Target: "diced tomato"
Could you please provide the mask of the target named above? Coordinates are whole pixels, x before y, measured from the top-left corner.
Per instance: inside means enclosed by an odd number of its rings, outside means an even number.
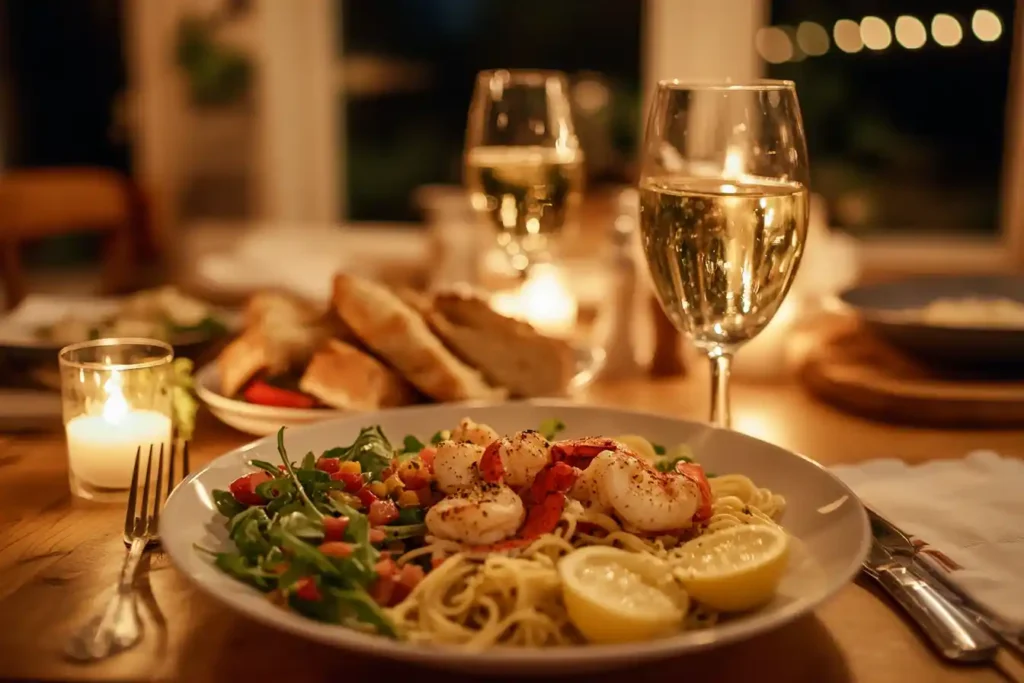
[[[277,466],[278,470],[283,473],[287,473],[287,470],[286,466],[282,464]]]
[[[428,471],[433,472],[433,466],[437,451],[436,447],[428,446],[422,449],[417,456],[421,462],[425,465]]]
[[[325,516],[322,521],[324,529],[324,542],[338,541],[342,540],[349,523],[349,517],[337,517]]]
[[[383,543],[386,537],[385,531],[375,528],[371,528],[369,531],[368,537],[371,544],[376,544]]]
[[[297,582],[295,593],[300,599],[313,602],[321,600],[322,595],[315,581],[312,577],[303,577]]]
[[[374,526],[383,526],[398,518],[399,514],[398,509],[393,501],[386,499],[373,501],[370,505],[368,515],[370,524]]]
[[[269,571],[274,574],[279,575],[283,574],[289,568],[290,564],[286,561],[283,561],[278,563],[273,566],[268,568],[268,572]]]
[[[434,501],[434,494],[429,487],[418,489],[415,492],[419,499],[419,506],[425,508],[431,506]]]
[[[345,486],[345,490],[351,493],[354,493],[361,490],[365,484],[361,474],[349,472],[339,471],[331,474],[331,479],[343,482]]]
[[[392,577],[397,575],[399,570],[395,561],[389,557],[378,560],[374,568],[379,578],[380,577]]]
[[[397,583],[393,577],[378,577],[369,588],[370,595],[379,606],[391,606]]]
[[[330,474],[340,470],[340,464],[338,459],[334,458],[324,458],[322,457],[316,461],[316,469],[326,472]]]
[[[407,490],[417,490],[428,486],[431,480],[431,476],[429,468],[421,461],[417,458],[412,458],[401,463],[398,469],[398,475]]]
[[[311,408],[315,406],[315,399],[305,394],[273,386],[262,380],[255,380],[243,391],[243,396],[247,402],[260,405],[293,408]]]
[[[369,509],[372,504],[378,500],[378,497],[370,490],[364,487],[355,492],[361,503],[365,508]]]
[[[256,493],[256,487],[261,484],[271,479],[270,475],[265,472],[261,471],[245,475],[232,482],[229,488],[231,493],[237,501],[245,505],[254,506],[262,505],[267,502],[263,497]]]
[[[397,604],[406,598],[425,576],[424,570],[418,565],[411,563],[407,563],[401,567],[397,580],[397,584],[392,599]]]
[[[342,558],[347,558],[353,553],[354,547],[351,543],[339,541],[322,542],[318,547],[321,553],[329,557]]]

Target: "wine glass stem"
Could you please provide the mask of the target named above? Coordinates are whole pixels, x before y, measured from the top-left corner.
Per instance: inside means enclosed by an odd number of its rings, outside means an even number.
[[[711,367],[711,410],[710,421],[714,426],[726,429],[731,429],[730,390],[730,377],[732,354],[723,352],[715,352],[709,356]]]

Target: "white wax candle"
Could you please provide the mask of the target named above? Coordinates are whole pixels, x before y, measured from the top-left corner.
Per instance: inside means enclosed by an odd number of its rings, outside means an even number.
[[[149,410],[128,410],[113,417],[107,415],[81,415],[70,420],[66,426],[70,467],[78,479],[98,488],[125,489],[129,487],[137,448],[143,445],[143,452],[148,454],[148,444],[154,444],[154,454],[158,453],[162,444],[168,454],[171,440],[171,420],[164,414]]]

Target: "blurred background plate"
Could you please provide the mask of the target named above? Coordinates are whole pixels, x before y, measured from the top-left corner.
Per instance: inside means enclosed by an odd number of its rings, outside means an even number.
[[[963,325],[936,324],[912,312],[943,300],[967,299],[1008,300],[1024,305],[1024,276],[1000,275],[996,276],[922,277],[855,287],[842,292],[834,303],[839,310],[853,313],[876,335],[920,361],[944,366],[983,371],[1006,371],[1024,369],[1024,324],[1016,326],[990,324],[983,321],[964,321]]]

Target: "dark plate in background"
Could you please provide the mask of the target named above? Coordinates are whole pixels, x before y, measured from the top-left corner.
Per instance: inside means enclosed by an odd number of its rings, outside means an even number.
[[[990,327],[954,327],[915,321],[906,310],[924,307],[939,299],[981,298],[986,299],[1010,299],[1024,304],[1024,276],[944,276],[922,277],[854,287],[838,295],[836,303],[839,309],[853,313],[874,333],[916,360],[941,367],[969,369],[988,373],[1011,372],[1016,375],[1024,369],[1024,328]]]

